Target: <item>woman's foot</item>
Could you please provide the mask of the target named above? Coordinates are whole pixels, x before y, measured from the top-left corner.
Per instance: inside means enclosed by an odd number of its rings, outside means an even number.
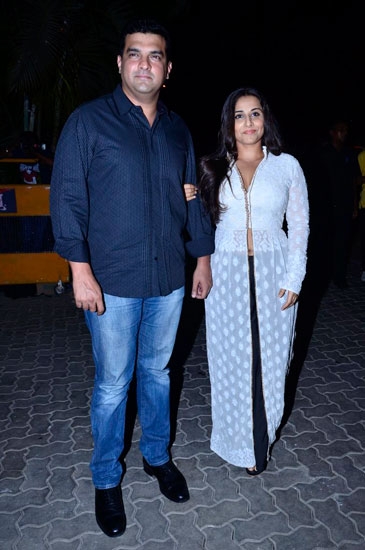
[[[256,468],[258,467],[256,466],[250,468],[246,468],[246,470],[247,474],[251,476],[255,476],[260,474],[266,469],[267,465],[267,463],[265,463],[264,467],[260,469]]]

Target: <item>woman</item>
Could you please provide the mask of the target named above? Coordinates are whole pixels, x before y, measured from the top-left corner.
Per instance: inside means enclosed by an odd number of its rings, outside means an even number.
[[[247,474],[256,475],[265,470],[270,451],[283,415],[285,379],[291,357],[297,309],[297,300],[305,274],[307,244],[309,229],[309,212],[306,181],[300,165],[294,157],[283,152],[277,125],[266,101],[260,92],[252,88],[240,88],[229,95],[223,107],[217,151],[201,159],[199,192],[216,228],[214,253],[211,258],[214,285],[205,303],[207,348],[211,389],[212,421],[211,449],[229,463],[246,468]],[[187,200],[194,198],[194,189],[186,189]]]

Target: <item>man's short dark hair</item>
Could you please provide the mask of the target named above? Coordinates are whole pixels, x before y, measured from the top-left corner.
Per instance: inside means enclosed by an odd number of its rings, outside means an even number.
[[[140,33],[148,33],[155,34],[161,36],[165,39],[166,45],[166,53],[167,61],[171,61],[171,39],[170,34],[166,27],[162,23],[155,19],[150,17],[137,17],[127,22],[123,29],[121,34],[120,45],[120,53],[123,54],[125,43],[126,36],[129,34]]]

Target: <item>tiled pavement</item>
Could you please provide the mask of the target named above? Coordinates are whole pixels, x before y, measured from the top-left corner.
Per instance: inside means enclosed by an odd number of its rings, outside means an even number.
[[[81,312],[74,307],[70,290],[59,296],[26,296],[15,299],[0,291],[0,550],[130,550],[134,549],[157,550],[360,550],[365,548],[365,284],[360,282],[358,261],[351,264],[350,288],[343,292],[330,286],[322,299],[312,333],[309,306],[317,290],[310,285],[302,302],[306,315],[299,324],[301,347],[288,380],[288,409],[279,439],[274,446],[267,472],[252,479],[241,469],[227,464],[210,451],[210,390],[207,368],[202,309],[187,300],[173,361],[174,368],[173,387],[178,406],[173,457],[188,480],[191,498],[186,504],[174,504],[160,495],[156,480],[148,477],[142,468],[138,442],[140,431],[136,422],[126,463],[127,471],[122,484],[128,525],[122,538],[110,539],[101,533],[94,519],[93,501],[94,495],[88,464],[92,446],[89,422],[89,405],[94,375],[89,338]]]

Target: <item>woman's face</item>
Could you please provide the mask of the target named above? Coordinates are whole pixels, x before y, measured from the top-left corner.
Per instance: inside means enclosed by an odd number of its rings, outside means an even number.
[[[259,100],[254,96],[243,96],[238,99],[236,103],[234,116],[235,118],[235,124],[234,126],[236,143],[244,145],[253,145],[261,142],[264,132],[264,116],[262,107]]]

